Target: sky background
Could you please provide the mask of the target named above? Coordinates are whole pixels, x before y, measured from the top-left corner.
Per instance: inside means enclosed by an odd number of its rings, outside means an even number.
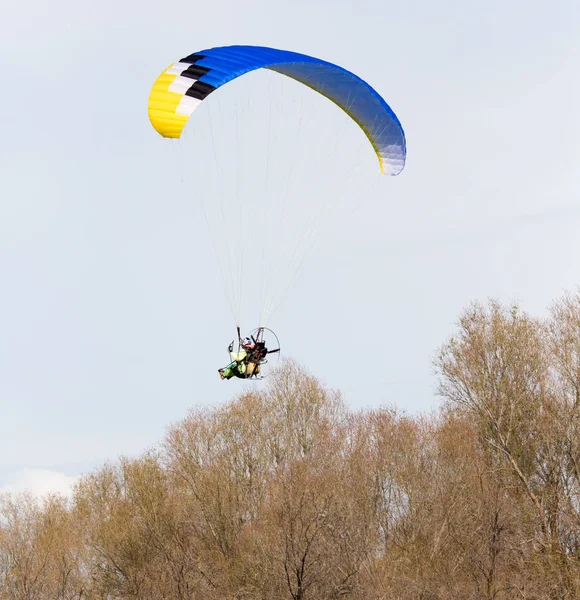
[[[335,172],[307,169],[293,176],[296,197],[324,189],[330,198],[357,199],[357,210],[336,211],[270,323],[279,335],[285,355],[294,357],[327,385],[339,388],[352,408],[390,404],[414,414],[438,406],[431,363],[438,347],[452,334],[458,314],[468,303],[493,297],[541,316],[554,298],[580,284],[580,3],[570,0],[407,1],[223,1],[219,3],[54,0],[2,0],[0,14],[0,490],[67,490],[76,476],[122,454],[136,455],[159,441],[170,424],[184,417],[190,407],[223,403],[241,389],[238,381],[220,382],[215,370],[224,362],[233,324],[195,198],[176,164],[176,154],[149,125],[146,100],[153,81],[168,64],[198,49],[231,44],[256,44],[291,49],[338,63],[369,81],[395,110],[405,129],[408,146],[407,166],[399,177],[385,177],[369,191],[364,171],[344,185],[343,168],[361,147],[359,133],[331,108],[326,112],[313,100],[300,157],[303,165],[324,165],[314,143],[342,129]],[[242,141],[246,195],[259,164],[250,157],[264,147],[248,133]],[[275,106],[303,107],[301,94],[290,83]],[[247,124],[256,123],[262,106],[248,102]],[[227,119],[217,124],[218,142],[229,134]],[[225,89],[211,109],[229,105]],[[372,152],[364,157],[375,175]],[[213,194],[209,182],[202,191],[207,199]],[[279,148],[284,151],[284,128],[280,129]]]

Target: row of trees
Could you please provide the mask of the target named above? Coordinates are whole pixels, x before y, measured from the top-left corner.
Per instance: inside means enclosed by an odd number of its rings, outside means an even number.
[[[27,496],[3,496],[0,502],[0,600],[50,600],[326,600],[343,598],[383,600],[504,599],[580,599],[580,295],[569,295],[556,302],[545,321],[494,303],[472,306],[460,317],[457,334],[443,346],[436,360],[443,403],[439,414],[412,418],[391,409],[350,412],[339,397],[293,362],[286,362],[263,393],[247,392],[226,406],[212,410],[196,410],[170,430],[159,448],[133,460],[122,459],[81,479],[71,500],[52,496],[40,502]]]

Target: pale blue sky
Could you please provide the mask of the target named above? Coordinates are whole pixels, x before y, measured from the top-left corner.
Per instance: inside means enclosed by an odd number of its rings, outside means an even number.
[[[493,296],[541,315],[552,298],[580,284],[580,80],[580,5],[573,0],[460,2],[294,1],[197,3],[180,0],[157,2],[3,0],[0,10],[0,282],[0,487],[12,484],[21,469],[50,469],[72,475],[121,453],[135,454],[159,440],[168,424],[182,417],[190,406],[221,403],[240,389],[238,382],[220,382],[215,370],[224,360],[232,322],[203,233],[199,229],[199,214],[173,177],[172,153],[149,125],[145,106],[152,81],[167,64],[200,48],[241,43],[273,46],[319,56],[355,71],[382,93],[402,121],[408,140],[408,166],[398,178],[383,178],[356,213],[337,218],[320,239],[272,321],[285,350],[330,385],[341,388],[352,407],[391,403],[414,413],[437,406],[430,361],[465,304]]]

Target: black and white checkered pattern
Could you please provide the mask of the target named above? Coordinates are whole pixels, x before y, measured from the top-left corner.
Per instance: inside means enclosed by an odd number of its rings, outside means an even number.
[[[175,74],[176,78],[170,86],[169,91],[184,95],[176,110],[177,114],[190,116],[201,101],[205,99],[209,94],[213,92],[216,88],[210,84],[200,81],[199,78],[208,73],[211,69],[195,64],[205,56],[198,54],[193,54],[172,65],[166,72],[168,74]]]

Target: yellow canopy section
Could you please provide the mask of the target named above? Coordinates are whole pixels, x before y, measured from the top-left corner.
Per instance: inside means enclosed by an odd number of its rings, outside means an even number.
[[[151,123],[156,130],[163,136],[169,138],[179,138],[189,118],[190,114],[179,114],[177,110],[183,98],[184,94],[177,91],[170,90],[179,74],[171,72],[173,68],[173,63],[157,78],[151,90],[148,103],[148,112]]]

